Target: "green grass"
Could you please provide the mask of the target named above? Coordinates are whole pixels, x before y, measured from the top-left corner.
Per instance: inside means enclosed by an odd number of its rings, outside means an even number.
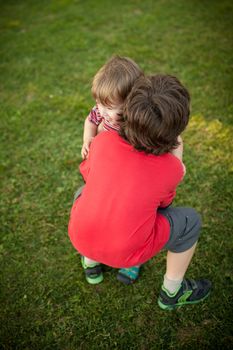
[[[232,195],[233,191],[232,140],[233,131],[232,76],[233,65],[232,42],[232,1],[121,0],[115,1],[100,0],[18,1],[1,1],[0,21],[1,137],[1,242],[0,246],[1,288],[0,336],[2,349],[59,349],[63,350],[92,349],[136,349],[140,350],[163,349],[231,349],[232,340],[232,289],[233,285],[232,264]],[[191,205],[203,214],[203,229],[199,245],[187,275],[191,277],[207,277],[213,281],[212,295],[202,304],[182,308],[174,312],[164,312],[157,307],[157,298],[165,269],[165,253],[160,254],[145,264],[141,278],[134,286],[126,287],[116,281],[116,271],[109,269],[102,284],[98,286],[89,286],[85,281],[79,259],[68,238],[67,228],[73,193],[82,181],[77,169],[81,159],[82,127],[84,119],[93,103],[90,91],[91,79],[100,66],[114,53],[131,57],[148,73],[164,72],[177,75],[192,93],[192,116],[190,124],[184,135],[187,176],[178,190],[175,205]]]

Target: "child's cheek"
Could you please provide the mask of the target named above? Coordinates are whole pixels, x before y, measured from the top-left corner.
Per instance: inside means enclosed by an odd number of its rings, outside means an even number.
[[[117,122],[117,121],[119,117],[115,114],[113,115],[110,116],[110,117],[112,121],[113,122]]]

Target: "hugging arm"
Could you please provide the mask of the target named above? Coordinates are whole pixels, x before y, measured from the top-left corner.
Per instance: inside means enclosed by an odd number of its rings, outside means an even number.
[[[98,126],[94,123],[90,121],[88,117],[87,117],[84,124],[83,143],[81,151],[82,158],[85,159],[87,158],[89,153],[90,145],[93,139],[97,134],[97,130]]]

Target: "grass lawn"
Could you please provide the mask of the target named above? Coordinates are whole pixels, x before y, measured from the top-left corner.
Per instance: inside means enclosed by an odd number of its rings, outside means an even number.
[[[232,73],[233,69],[232,28],[233,5],[231,1],[159,0],[121,0],[113,1],[101,0],[1,1],[0,5],[1,155],[1,195],[0,199],[1,221],[0,251],[1,277],[0,348],[18,350],[136,349],[140,350],[167,349],[230,349],[233,343],[232,310],[233,275],[232,270],[233,185],[232,138],[233,132]],[[67,226],[73,193],[83,181],[77,170],[81,158],[80,153],[84,118],[93,105],[90,89],[92,77],[102,64],[114,53],[131,57],[148,73],[164,72],[177,75],[192,93],[192,115],[189,127],[184,133],[186,178],[178,190],[175,204],[194,206],[203,216],[203,228],[198,248],[187,274],[188,278],[207,277],[213,281],[213,291],[210,297],[201,304],[182,308],[173,312],[161,311],[157,305],[157,299],[165,268],[165,253],[161,253],[145,264],[140,280],[128,288],[116,281],[116,271],[110,269],[106,271],[104,283],[92,287],[85,282],[79,259],[68,238]]]

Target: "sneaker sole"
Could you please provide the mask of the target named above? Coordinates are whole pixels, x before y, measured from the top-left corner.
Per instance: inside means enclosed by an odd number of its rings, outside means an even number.
[[[178,303],[173,305],[169,305],[163,304],[158,298],[158,303],[159,307],[163,310],[173,310],[185,305],[189,305],[196,304],[203,301],[204,300],[209,296],[210,292],[210,290],[204,297],[198,300],[194,301],[186,301],[188,302]]]
[[[138,279],[139,278],[134,279],[134,280],[122,274],[118,273],[117,276],[117,280],[122,283],[126,285],[131,285],[135,283]]]
[[[103,280],[103,275],[101,275],[95,278],[90,278],[86,276],[85,276],[86,278],[86,280],[89,284],[93,285],[101,283]]]

